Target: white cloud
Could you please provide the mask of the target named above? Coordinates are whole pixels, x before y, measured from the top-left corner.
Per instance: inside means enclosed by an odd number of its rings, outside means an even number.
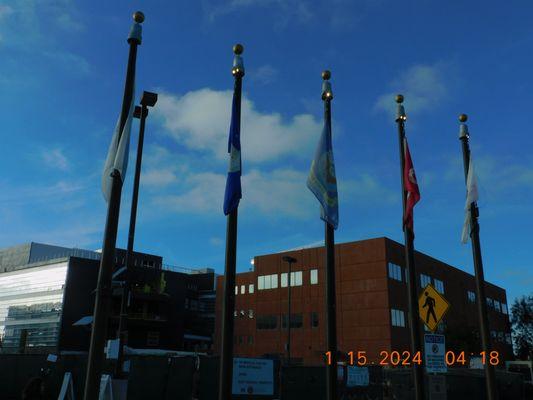
[[[56,22],[59,27],[66,31],[71,32],[76,32],[83,31],[85,28],[79,19],[75,19],[73,15],[69,13],[65,10],[59,14],[56,18]]]
[[[0,20],[7,16],[8,16],[13,13],[13,9],[9,5],[5,5],[3,4],[1,5],[0,6]]]
[[[279,71],[272,66],[267,64],[256,69],[252,69],[248,74],[251,80],[265,85],[274,82],[277,78],[278,72]]]
[[[375,110],[380,110],[385,111],[394,116],[396,111],[395,95],[399,93],[404,94],[407,113],[414,113],[428,109],[434,106],[446,97],[448,91],[444,81],[443,70],[443,66],[439,64],[433,65],[415,65],[400,74],[400,76],[392,81],[390,86],[394,88],[394,92],[390,92],[379,96],[374,106]]]
[[[285,27],[290,21],[294,20],[298,22],[308,22],[315,16],[311,10],[312,6],[309,2],[300,0],[233,0],[213,1],[203,0],[202,3],[206,18],[209,22],[213,22],[220,17],[250,8],[267,8],[275,11],[277,17],[275,23],[277,27]]]
[[[169,169],[155,169],[146,171],[142,174],[141,183],[144,185],[158,187],[166,186],[177,181],[177,177],[173,171]]]
[[[533,163],[531,160],[520,163],[515,162],[509,160],[504,157],[497,157],[490,155],[482,155],[473,159],[476,174],[478,178],[478,185],[481,191],[480,198],[482,198],[484,193],[491,196],[495,196],[501,194],[508,195],[509,189],[513,189],[513,198],[520,194],[517,189],[531,191],[533,187]],[[449,164],[444,176],[447,181],[460,181],[464,183],[464,174],[462,157],[454,156],[450,158]]]
[[[209,239],[209,243],[214,246],[217,247],[221,246],[224,242],[222,238],[218,237],[212,237]]]
[[[242,177],[243,197],[240,204],[240,209],[271,216],[287,216],[299,218],[306,217],[313,210],[312,203],[312,196],[305,186],[307,174],[289,169],[281,169],[270,172],[262,172],[256,169],[251,171]],[[209,172],[192,174],[185,178],[182,186],[189,189],[179,194],[158,196],[154,198],[155,204],[174,212],[183,213],[194,213],[209,214],[222,212],[226,176]]]
[[[217,159],[227,159],[227,142],[230,119],[232,91],[217,91],[207,88],[189,92],[180,97],[165,93],[161,94],[158,101],[158,106],[153,112],[161,120],[169,135],[179,143],[184,144],[190,149],[212,152]],[[298,114],[286,120],[278,113],[264,113],[256,109],[252,101],[243,95],[241,114],[241,142],[243,159],[250,162],[263,162],[272,160],[282,156],[290,155],[302,157],[310,157],[312,146],[316,143],[322,126],[311,114]]]
[[[397,193],[389,188],[384,186],[373,176],[366,172],[362,172],[350,180],[340,180],[338,184],[339,186],[340,208],[344,204],[353,203],[359,206],[367,206],[373,204],[394,204],[398,199]]]
[[[70,165],[69,161],[65,155],[64,156],[63,150],[59,148],[53,149],[44,149],[42,152],[42,157],[46,165],[50,167],[55,168],[61,170],[67,170]]]

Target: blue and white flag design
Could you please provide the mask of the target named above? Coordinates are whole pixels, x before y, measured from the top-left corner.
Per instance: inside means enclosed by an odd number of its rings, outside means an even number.
[[[332,147],[332,138],[330,126],[326,121],[316,150],[315,157],[311,165],[309,176],[307,182],[307,186],[313,193],[321,204],[321,218],[336,229],[338,226],[338,200],[337,185]]]
[[[104,168],[102,179],[102,190],[104,198],[108,203],[111,193],[112,179],[111,175],[114,169],[119,171],[121,180],[123,181],[125,176],[128,162],[129,148],[131,131],[131,126],[133,117],[134,103],[135,97],[133,88],[131,104],[128,111],[128,115],[122,131],[120,133],[120,116],[117,122],[109,149]]]
[[[231,122],[228,143],[228,152],[230,155],[229,166],[226,184],[224,202],[224,214],[227,215],[237,208],[242,197],[241,184],[241,156],[240,133],[240,106],[236,94],[234,93],[233,98]]]

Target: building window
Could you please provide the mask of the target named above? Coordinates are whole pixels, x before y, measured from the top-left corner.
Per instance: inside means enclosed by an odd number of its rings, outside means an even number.
[[[435,288],[439,293],[444,294],[444,285],[443,281],[436,279],[434,279],[434,284]]]
[[[508,313],[507,305],[506,304],[502,302],[501,305],[501,312],[504,314],[508,314]]]
[[[238,295],[238,286],[235,286],[235,295]]]
[[[302,271],[294,271],[296,272],[291,272],[290,281],[291,281],[290,284],[291,287],[296,286],[301,286],[302,284]]]
[[[428,284],[431,284],[431,277],[427,275],[423,274],[420,274],[420,282],[421,288],[425,288]]]
[[[190,310],[194,311],[198,310],[198,301],[194,299],[191,299],[190,302]]]
[[[272,274],[274,275],[270,275],[271,281],[271,288],[274,289],[278,288],[278,275],[276,274]]]
[[[278,286],[278,278],[277,274],[274,274],[270,275],[258,276],[258,290],[269,289],[276,289]]]
[[[278,316],[274,315],[260,315],[262,316],[257,316],[256,321],[256,326],[257,330],[270,330],[277,329],[278,323]]]
[[[147,345],[150,346],[158,346],[159,344],[159,332],[155,331],[151,331],[147,332]]]
[[[495,300],[494,301],[494,307],[496,311],[501,312],[500,304],[499,301]]]
[[[296,328],[302,328],[303,324],[303,316],[301,313],[295,314],[291,313],[290,324],[291,329]],[[287,314],[283,314],[282,317],[282,329],[286,329],[288,324],[287,321]]]
[[[496,331],[492,331],[490,332],[491,336],[492,339],[496,339],[497,337],[497,333]]]
[[[248,290],[249,294],[253,294],[254,292],[254,284],[249,284],[248,286]]]
[[[271,275],[267,275],[265,276],[264,277],[264,289],[270,289],[272,288],[271,283]]]
[[[248,338],[248,344],[250,345],[254,343],[253,336],[249,335]]]
[[[254,315],[254,313],[252,309],[251,308],[248,312],[248,317],[251,319],[253,319]]]
[[[243,294],[247,293],[246,292],[245,287],[245,285],[241,285],[240,289],[240,293]]]
[[[311,285],[318,284],[318,269],[314,269],[310,270],[310,283]]]
[[[498,332],[498,341],[500,342],[504,342],[504,332]]]
[[[389,278],[394,279],[400,281],[402,281],[402,269],[399,265],[392,263],[388,263],[388,268]]]
[[[511,345],[512,343],[511,335],[510,333],[506,333],[505,335],[505,339],[506,343]]]
[[[487,303],[487,306],[491,308],[495,307],[494,306],[493,299],[487,297],[486,299]]]
[[[243,310],[240,311],[240,316],[243,317],[246,315],[246,312]]]
[[[475,303],[476,299],[476,296],[474,292],[472,291],[467,291],[468,301],[472,303]]]
[[[311,327],[314,328],[318,327],[319,325],[318,313],[316,312],[311,312],[310,323],[311,321]]]
[[[288,273],[282,273],[280,277],[280,283],[282,288],[283,288],[288,286]]]
[[[237,317],[238,315],[238,313],[235,309],[234,313],[234,317]]]
[[[404,312],[400,310],[392,309],[391,310],[391,316],[392,326],[405,327],[405,323]]]
[[[238,337],[238,343],[239,345],[243,344],[243,337],[244,336],[240,335]]]

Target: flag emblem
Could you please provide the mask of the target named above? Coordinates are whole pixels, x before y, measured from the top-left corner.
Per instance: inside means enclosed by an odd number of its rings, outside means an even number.
[[[318,200],[321,206],[321,218],[336,229],[338,226],[338,201],[337,184],[332,146],[331,130],[329,125],[326,121],[316,150],[314,160],[312,162],[307,182],[308,187]]]
[[[405,187],[404,189],[407,193],[406,205],[405,206],[403,223],[405,228],[406,227],[413,231],[413,212],[415,204],[420,200],[420,193],[412,160],[409,149],[408,143],[406,138],[404,138],[404,152],[405,156],[404,161],[404,181]]]

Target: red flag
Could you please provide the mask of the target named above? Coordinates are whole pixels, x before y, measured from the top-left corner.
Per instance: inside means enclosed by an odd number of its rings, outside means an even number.
[[[405,154],[404,169],[404,182],[405,186],[404,190],[407,192],[406,207],[404,211],[404,227],[408,227],[412,232],[413,228],[413,210],[415,205],[420,199],[420,193],[412,160],[406,138],[404,138],[404,150]]]

